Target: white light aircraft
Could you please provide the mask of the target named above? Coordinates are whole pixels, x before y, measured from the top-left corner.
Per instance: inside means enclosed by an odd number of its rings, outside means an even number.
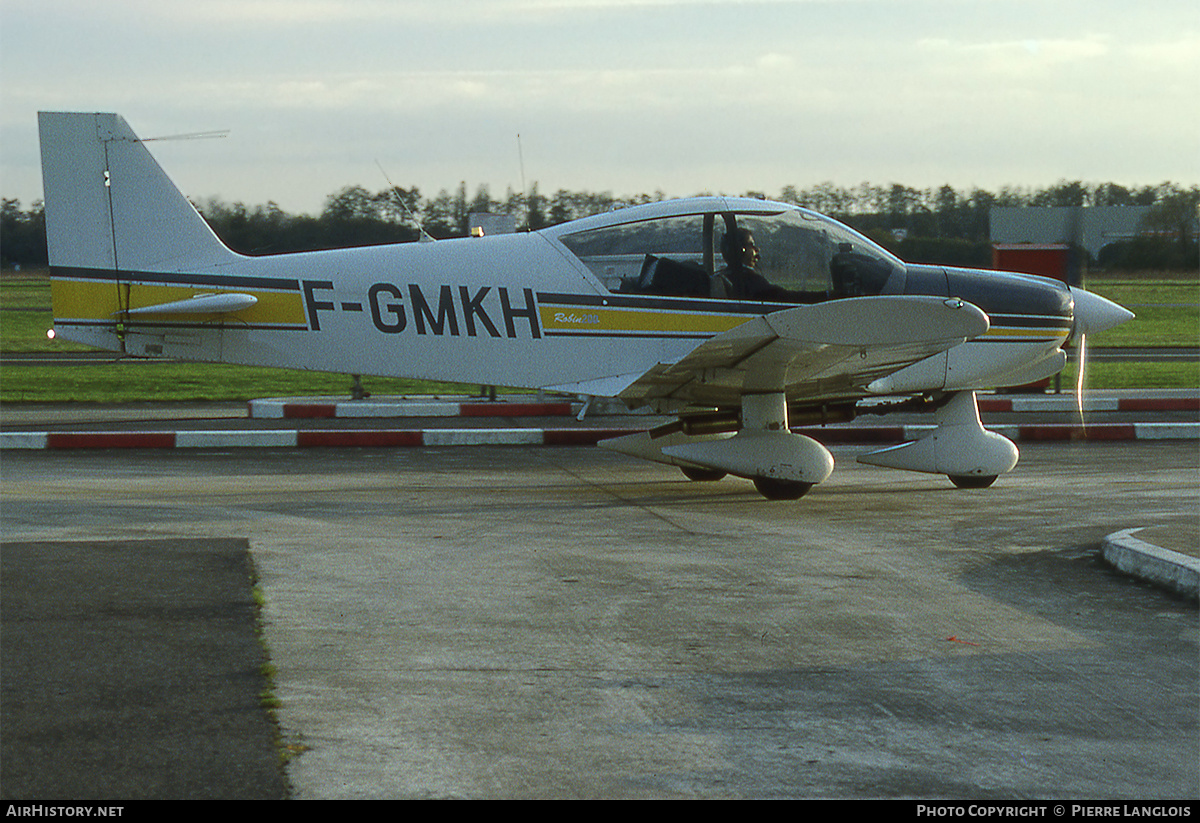
[[[907,264],[839,222],[799,207],[754,199],[699,197],[626,208],[537,231],[498,236],[254,257],[234,253],[217,238],[122,118],[112,113],[40,113],[39,119],[55,332],[64,339],[134,355],[513,386],[614,398],[679,418],[654,430],[601,443],[619,451],[682,468],[691,479],[715,479],[727,474],[750,478],[768,499],[795,499],[830,475],[834,461],[825,446],[788,428],[793,423],[851,419],[864,402],[906,397],[894,408],[932,408],[937,426],[921,439],[862,455],[860,462],[947,475],[958,487],[985,487],[1015,466],[1019,454],[1014,443],[980,425],[975,390],[1024,384],[1056,374],[1066,363],[1063,344],[1129,320],[1130,311],[1082,289],[1030,275]]]

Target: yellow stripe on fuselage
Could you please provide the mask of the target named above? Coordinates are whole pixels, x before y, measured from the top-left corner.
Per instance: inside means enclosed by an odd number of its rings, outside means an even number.
[[[1032,338],[1038,340],[1044,340],[1048,342],[1053,340],[1064,341],[1068,335],[1068,331],[1060,327],[992,327],[988,332],[978,339],[989,339]]]
[[[116,321],[122,311],[190,299],[198,295],[230,293],[251,294],[258,299],[256,305],[234,312],[215,314],[145,314],[137,316],[136,323],[160,321],[195,323],[210,323],[216,320],[232,320],[246,324],[307,326],[307,319],[302,296],[294,291],[277,292],[238,288],[220,288],[191,285],[150,285],[138,283],[127,284],[114,281],[74,279],[52,279],[51,289],[54,317],[59,320]]]
[[[54,318],[59,319],[111,319],[119,309],[118,287],[116,281],[100,281],[51,279],[51,293]]]
[[[719,314],[664,311],[660,309],[644,309],[586,306],[540,305],[539,311],[543,331],[547,333],[608,334],[654,333],[671,334],[717,334],[735,327],[753,318],[744,314]]]
[[[696,312],[675,312],[653,309],[584,305],[542,304],[539,309],[543,331],[551,334],[604,335],[651,334],[674,335],[716,335],[753,319],[751,315]],[[1022,338],[1048,342],[1065,340],[1069,331],[1061,326],[994,326],[977,340],[1001,341]]]

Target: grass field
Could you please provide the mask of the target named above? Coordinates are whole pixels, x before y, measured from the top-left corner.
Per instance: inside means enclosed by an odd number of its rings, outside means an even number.
[[[1093,342],[1096,346],[1119,347],[1161,347],[1184,346],[1195,347],[1200,345],[1200,279],[1194,275],[1170,277],[1160,275],[1141,278],[1092,276],[1085,284],[1086,288],[1128,308],[1138,316],[1134,320],[1097,336]]]
[[[121,403],[151,400],[170,401],[241,401],[262,397],[316,395],[350,395],[351,377],[344,375],[242,366],[166,361],[125,360],[99,364],[48,366],[5,365],[0,373],[0,403],[69,402]],[[1193,275],[1148,274],[1134,277],[1090,276],[1085,287],[1131,309],[1139,316],[1133,321],[1089,340],[1089,347],[1200,347],[1200,279]],[[4,273],[0,277],[0,352],[64,352],[85,350],[89,347],[46,338],[52,323],[48,277],[43,273]],[[1086,378],[1089,388],[1200,388],[1200,363],[1091,363]],[[364,376],[363,387],[372,394],[478,394],[480,386]],[[1074,386],[1074,364],[1069,364],[1062,377],[1062,386]]]

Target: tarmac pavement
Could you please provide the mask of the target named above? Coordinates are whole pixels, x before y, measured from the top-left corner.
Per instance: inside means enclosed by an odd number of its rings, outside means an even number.
[[[496,401],[477,397],[304,397],[256,399],[246,403],[8,406],[0,415],[0,449],[414,447],[513,445],[591,446],[600,440],[644,430],[669,420],[602,398],[590,400],[555,396],[500,395]],[[1200,391],[1188,390],[1108,390],[1088,393],[1081,411],[1076,396],[1068,394],[979,394],[980,416],[987,427],[1017,442],[1100,440],[1169,440],[1195,444],[1200,438]],[[1109,560],[1125,571],[1174,588],[1189,596],[1200,597],[1200,542],[1194,529],[1112,534],[1108,544]],[[794,429],[828,445],[840,443],[900,442],[918,437],[930,428],[926,414],[889,414],[900,425],[879,425],[875,416],[862,414],[852,423]]]
[[[252,594],[253,568],[246,539],[5,541],[0,554],[0,673],[0,797],[6,800],[266,799],[285,799],[289,790],[276,745],[278,731],[262,704],[266,651],[260,640],[257,609]]]
[[[112,461],[109,456],[121,454],[106,450],[123,444],[114,437],[140,435],[150,429],[171,436],[154,442],[177,449],[190,438],[210,437],[209,448],[189,453],[214,455],[194,467],[195,461],[184,457],[173,458],[169,466],[178,466],[184,476],[196,472],[196,485],[185,481],[183,488],[193,488],[198,501],[226,483],[221,475],[208,475],[231,460],[243,460],[250,452],[239,447],[252,445],[253,438],[258,437],[260,445],[271,444],[269,431],[322,432],[346,438],[347,433],[363,431],[365,418],[339,417],[337,408],[331,417],[322,409],[316,418],[252,418],[245,408],[206,404],[184,408],[129,407],[115,409],[16,409],[7,407],[3,411],[3,433],[0,436],[6,455],[0,456],[0,472],[4,475],[7,498],[2,509],[5,526],[0,601],[3,626],[3,752],[0,753],[0,795],[7,799],[92,799],[137,798],[137,797],[299,797],[396,796],[412,789],[398,790],[400,786],[425,786],[430,796],[805,796],[808,779],[794,775],[775,789],[764,789],[765,783],[727,784],[721,789],[706,778],[686,777],[682,773],[675,779],[647,776],[642,782],[591,783],[582,774],[572,775],[569,771],[559,777],[563,781],[558,787],[535,783],[516,789],[517,784],[501,780],[499,774],[506,771],[503,758],[490,766],[496,770],[496,779],[473,784],[473,789],[449,781],[449,774],[438,771],[449,766],[448,761],[429,760],[437,746],[446,744],[443,738],[428,737],[438,729],[457,734],[444,727],[447,719],[436,714],[426,715],[427,732],[421,732],[420,717],[412,718],[413,735],[404,746],[427,736],[426,752],[410,751],[404,760],[411,763],[405,777],[382,773],[370,778],[372,766],[350,783],[324,783],[318,775],[326,768],[320,764],[334,765],[328,758],[344,757],[343,750],[314,730],[327,721],[319,708],[315,714],[308,713],[319,706],[343,705],[340,701],[355,700],[356,688],[347,684],[326,695],[295,691],[295,661],[305,659],[302,650],[306,647],[323,655],[329,637],[326,632],[346,617],[334,618],[332,615],[304,614],[305,609],[287,607],[297,593],[290,594],[279,588],[291,574],[278,564],[286,555],[280,553],[294,528],[311,529],[325,519],[323,502],[331,493],[349,507],[346,514],[351,514],[366,503],[363,485],[352,478],[341,492],[315,487],[310,510],[281,510],[283,495],[290,497],[285,474],[280,479],[284,482],[281,491],[268,493],[261,501],[253,503],[250,516],[262,519],[255,540],[262,545],[259,563],[269,569],[268,600],[275,611],[267,619],[294,624],[299,619],[300,632],[274,650],[292,668],[284,696],[285,716],[309,729],[314,747],[300,757],[290,769],[292,774],[302,776],[302,786],[289,785],[278,760],[274,722],[259,706],[263,690],[273,687],[261,676],[262,647],[256,644],[257,625],[250,597],[253,560],[246,537],[231,536],[228,527],[218,527],[214,534],[182,539],[176,537],[156,537],[155,519],[168,517],[168,509],[186,503],[155,502],[158,492],[152,485],[144,485],[136,474],[120,482],[140,498],[127,498],[124,493],[107,494],[94,484],[94,468],[111,465],[114,479],[121,478],[123,461]],[[430,414],[428,408],[422,410],[419,427],[395,427],[394,417],[376,419],[374,432],[443,432],[441,446],[455,443],[483,446],[469,451],[470,454],[505,454],[504,450],[490,449],[495,434],[473,434],[478,432],[506,432],[507,442],[528,443],[529,431],[591,431],[591,435],[572,435],[580,444],[594,441],[603,431],[646,427],[646,420],[606,414],[584,422],[573,420],[579,406],[549,417],[538,414],[542,409],[524,408],[519,416],[493,419]],[[670,710],[661,729],[649,738],[642,738],[646,717],[642,712],[658,701],[652,699],[660,688],[668,691],[706,692],[712,705],[725,705],[725,710],[732,711],[730,702],[743,692],[748,700],[758,687],[749,681],[736,685],[732,680],[695,681],[688,685],[636,674],[640,667],[630,659],[627,673],[597,672],[589,676],[599,689],[590,699],[622,700],[604,714],[609,720],[625,716],[630,737],[642,739],[642,745],[667,745],[671,731],[700,735],[685,718],[683,705]],[[441,683],[433,676],[441,664],[425,669],[420,656],[436,653],[420,645],[410,651],[418,656],[407,661],[414,666],[399,682],[381,670],[375,670],[385,688],[401,688],[410,700],[406,708],[385,708],[388,723],[404,725],[395,711],[442,712],[433,696],[447,688],[469,690],[473,681],[486,671],[490,657],[504,657],[499,650],[480,647],[476,653],[485,669],[461,671],[454,679]],[[990,775],[961,783],[949,781],[940,786],[924,781],[907,783],[904,778],[871,778],[862,784],[847,784],[832,796],[973,796],[972,791],[991,797],[986,785],[1008,786],[1010,792],[1025,783],[1014,781],[1001,763],[988,767]],[[1194,575],[1199,542],[1195,518],[1170,517],[1170,523],[1126,534],[1120,528],[1106,532],[1106,542],[1118,544],[1135,555],[1154,555],[1167,548],[1175,556],[1175,567],[1191,568]],[[892,712],[916,710],[914,706],[899,709],[895,696],[912,690],[933,695],[933,700],[946,699],[946,694],[926,678],[967,678],[953,688],[989,689],[964,672],[924,670],[929,663],[922,663],[917,668],[902,667],[886,676],[893,691],[887,704]],[[506,688],[512,689],[509,697],[491,708],[501,714],[534,706],[527,701],[530,686],[540,694],[539,682],[564,700],[573,693],[563,677],[571,677],[566,671],[556,673],[552,668],[540,669],[535,661],[529,669],[515,669],[513,681]],[[639,517],[628,525],[651,534],[655,517],[668,519],[680,525],[686,523],[689,534],[694,536],[718,523],[713,517],[725,517],[719,502],[716,510],[710,498],[698,498],[694,504],[680,508],[652,499],[645,511],[659,513],[645,522]],[[546,719],[513,715],[512,720],[516,724],[502,732],[498,727],[486,733],[512,736],[524,754],[499,754],[496,757],[546,757],[545,750],[536,735],[551,733],[569,743],[572,732],[557,722],[546,724]],[[1175,427],[1176,441],[1194,456],[1196,452],[1194,401],[1185,396],[1168,397],[1170,407],[1157,413],[1176,416],[1167,422]],[[544,593],[552,598],[566,597],[567,604],[582,596],[599,595],[580,584],[597,576],[607,577],[606,565],[595,566],[598,557],[587,569],[559,569],[553,585],[567,588],[555,595],[551,589]],[[442,541],[436,532],[456,532],[449,510],[437,505],[437,486],[429,487],[434,497],[423,500],[422,507],[430,507],[421,527],[429,552]],[[436,611],[393,614],[386,620],[413,621],[405,634],[422,633],[420,627],[426,624],[430,630],[452,628],[444,621],[465,619],[466,615],[441,603]],[[460,565],[471,561],[451,555],[445,558],[451,565],[443,571],[453,575],[453,568],[467,573],[472,579],[482,573],[485,577],[476,582],[477,587],[489,573],[507,579],[518,568],[510,566],[515,557],[487,561],[501,564],[484,568]],[[508,528],[521,528],[535,545],[561,545],[543,536],[533,537],[552,527],[560,515],[556,508],[546,509],[551,522],[538,524],[520,509]],[[747,598],[747,604],[759,601],[754,588],[745,590],[729,581],[719,584],[726,593],[714,601],[692,582],[681,584],[714,608],[719,602],[724,609],[739,598]],[[215,517],[223,518],[253,492],[230,487],[227,504],[215,499],[215,508],[200,510],[198,524]],[[80,494],[80,503],[64,497],[60,502],[36,503],[36,497],[20,490],[32,482],[60,488],[63,495]],[[662,638],[639,637],[638,644],[649,643],[650,650],[660,645],[667,654],[683,654],[688,660],[692,652],[681,649],[669,652],[673,628],[661,626]],[[855,698],[860,705],[870,705],[873,698],[865,683],[884,675],[870,667],[858,669],[860,678],[865,678],[856,688],[863,691]],[[93,446],[78,455],[95,454],[75,477],[71,452],[63,451],[72,437],[81,436],[71,447]],[[364,590],[352,594],[353,588],[334,596],[344,606],[362,597],[393,597],[385,585],[377,593]],[[998,613],[975,626],[991,625],[989,638],[1001,637],[1012,614]],[[844,663],[867,652],[873,633],[854,638],[854,630],[844,637],[848,647],[861,651],[844,659]],[[339,579],[352,574],[348,568],[338,571],[336,564],[323,577],[319,589],[336,593]],[[526,480],[516,480],[515,496],[510,495],[505,506],[545,494],[545,491],[525,487]],[[390,526],[376,534],[369,522],[373,514],[363,521],[368,544],[379,548],[389,545],[385,535],[391,532]],[[600,633],[591,637],[591,643],[619,644],[606,652],[618,652],[620,644],[631,642],[632,638],[622,640],[597,623]],[[826,687],[844,690],[828,661],[802,676],[819,678],[820,671],[828,672]],[[628,609],[642,600],[636,589],[628,590],[621,585],[606,595],[610,599],[616,593]],[[133,439],[124,444],[140,446],[128,455],[148,473],[159,473],[137,456],[154,453],[141,451],[149,441]],[[874,757],[866,749],[841,766],[845,775],[863,767]],[[128,531],[127,519],[151,517],[149,530],[140,527],[136,537],[118,537]],[[954,721],[956,709],[929,728],[949,732],[954,723],[974,724],[965,717]],[[695,753],[686,758],[694,767],[713,755],[697,736]],[[560,626],[556,631],[577,632],[599,618],[581,612],[576,618],[587,622]],[[895,593],[880,600],[877,593],[869,601],[873,604],[856,621],[869,618],[871,610],[884,608]],[[437,566],[413,565],[413,559],[397,568],[440,575]],[[368,760],[383,753],[365,738],[358,739],[357,748],[362,753],[365,745]],[[961,648],[967,652],[978,638],[960,632],[949,638],[956,643],[969,644]],[[651,562],[682,562],[664,542],[659,558]],[[580,495],[580,504],[587,507],[598,505],[585,488],[568,492],[572,495]],[[674,741],[659,757],[664,765],[680,756]],[[352,450],[346,454],[361,454],[368,459],[380,459],[388,450]],[[813,515],[815,528],[823,529],[829,513],[818,507]],[[611,747],[609,754],[595,754],[602,759],[630,754],[622,744]],[[792,757],[783,753],[759,751],[753,757],[760,762],[764,756],[777,759]],[[816,764],[828,757],[816,749],[808,753],[808,763]],[[832,705],[834,692],[822,692],[817,680],[809,685]],[[234,441],[217,440],[212,433],[222,431],[236,432]],[[279,469],[292,465],[292,456],[270,459]],[[883,741],[901,733],[902,740],[916,732],[881,731]],[[828,793],[833,783],[813,782],[812,791]],[[768,717],[756,714],[760,721],[792,723],[782,715]],[[1196,597],[1194,588],[1189,590],[1186,573],[1175,576],[1184,580],[1184,597]],[[60,539],[25,540],[24,534],[43,533]],[[483,710],[476,701],[480,698],[467,696],[461,710],[468,711],[471,705]],[[1031,450],[1036,461],[1041,437],[1030,436]],[[706,626],[702,610],[683,622],[696,621],[696,626]],[[517,588],[512,590],[529,595],[527,582],[511,581]],[[299,752],[309,748],[308,743],[285,738]],[[985,411],[985,424],[988,424],[987,414],[1036,414],[1036,412]],[[46,440],[33,451],[26,445],[44,433]],[[395,752],[397,742],[380,739],[377,745]],[[316,563],[323,551],[298,559],[301,563]],[[289,429],[278,428],[279,419],[301,421]],[[695,577],[695,568],[680,566],[686,581]],[[395,562],[382,556],[372,560],[365,554],[357,562]],[[84,508],[83,498],[95,498],[100,508]],[[467,490],[457,484],[444,490],[458,496]],[[842,732],[826,734],[826,742],[851,732],[848,726]],[[43,464],[51,472],[43,482],[36,467]],[[1030,671],[1038,672],[1048,661],[1040,656]],[[331,472],[342,466],[352,471],[353,464],[338,459]],[[587,752],[593,744],[580,739],[576,747]],[[299,452],[273,450],[265,453],[299,456]],[[459,635],[462,641],[478,641],[471,632]],[[1007,718],[1022,711],[1014,703],[1007,711]],[[1030,639],[1027,630],[1016,631],[1012,637]],[[237,752],[236,768],[230,768],[230,752]],[[336,543],[329,543],[326,550],[341,555]],[[560,527],[576,532],[581,525],[560,524]],[[897,427],[885,427],[883,435],[894,436]],[[380,787],[382,794],[371,794],[364,786]],[[684,484],[684,488],[702,489],[709,484]],[[499,517],[502,509],[483,509],[492,512],[487,518]],[[1078,641],[1061,638],[1068,648],[1078,645]],[[1130,431],[1139,432],[1139,428],[1131,423],[1096,424],[1134,426]],[[364,514],[376,512],[377,503],[363,509]],[[624,518],[632,512],[624,504],[619,509]],[[731,532],[726,538],[732,547],[738,538]],[[486,773],[488,769],[486,758],[476,765]],[[346,666],[347,677],[358,668],[357,664]],[[767,576],[778,581],[781,567]],[[728,715],[730,722],[740,723],[740,715]],[[396,642],[381,633],[378,642]],[[501,620],[518,619],[506,611]],[[940,760],[936,754],[927,755],[935,765]],[[451,647],[439,654],[456,656]],[[64,436],[56,446],[51,435]],[[758,741],[755,745],[762,745],[761,736],[744,739]],[[176,483],[166,474],[161,483]],[[783,682],[794,676],[779,672]],[[613,685],[612,677],[629,682]],[[34,523],[40,518],[45,527],[35,528]],[[912,561],[888,560],[891,565]],[[1161,449],[1163,446],[1148,445],[1141,448]],[[723,758],[711,760],[714,769]],[[848,748],[837,756],[851,756]],[[16,491],[11,491],[10,481],[16,481]],[[968,494],[959,500],[976,500]],[[582,704],[574,710],[587,713]],[[567,756],[564,766],[576,760]],[[827,764],[836,774],[835,762]],[[891,659],[885,652],[878,660]],[[1147,717],[1166,708],[1151,710]],[[1144,409],[1138,415],[1155,414]],[[322,403],[303,403],[311,408]],[[208,529],[191,527],[197,533]],[[770,628],[761,637],[770,638]],[[1120,410],[1100,414],[1122,414]],[[1082,447],[1064,444],[1065,449]],[[490,486],[496,478],[483,481]],[[884,749],[896,751],[885,742]],[[883,579],[890,579],[891,572],[886,572]],[[812,766],[818,773],[824,766]],[[429,697],[418,699],[417,695],[429,694]],[[353,738],[346,740],[355,749]],[[804,574],[820,574],[815,569]],[[441,585],[450,586],[449,577]],[[1027,740],[1018,747],[1032,745]],[[1022,749],[1032,757],[1032,749]],[[1065,749],[1061,758],[1069,760]],[[598,528],[594,523],[584,530]],[[772,533],[777,527],[765,526]],[[1022,670],[1028,663],[1017,663]],[[614,491],[623,497],[628,492]],[[366,726],[361,732],[371,735]],[[1119,448],[1096,445],[1095,448]],[[430,581],[436,591],[439,584]],[[702,665],[696,672],[708,670]],[[604,552],[614,562],[616,557]],[[1117,762],[1125,755],[1115,755]],[[548,468],[552,477],[556,469]],[[1153,552],[1139,546],[1150,546]],[[1053,574],[1061,574],[1064,566]],[[339,766],[332,772],[341,773]]]

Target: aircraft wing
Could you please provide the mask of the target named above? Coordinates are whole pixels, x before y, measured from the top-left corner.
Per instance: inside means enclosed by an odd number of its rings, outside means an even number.
[[[860,391],[864,385],[986,332],[991,324],[986,314],[972,303],[938,297],[893,295],[844,299],[786,309],[760,316],[705,341],[676,362],[660,363],[632,381],[617,395],[631,403],[667,400],[693,404],[737,405],[741,394],[784,390],[789,398],[839,396]]]

